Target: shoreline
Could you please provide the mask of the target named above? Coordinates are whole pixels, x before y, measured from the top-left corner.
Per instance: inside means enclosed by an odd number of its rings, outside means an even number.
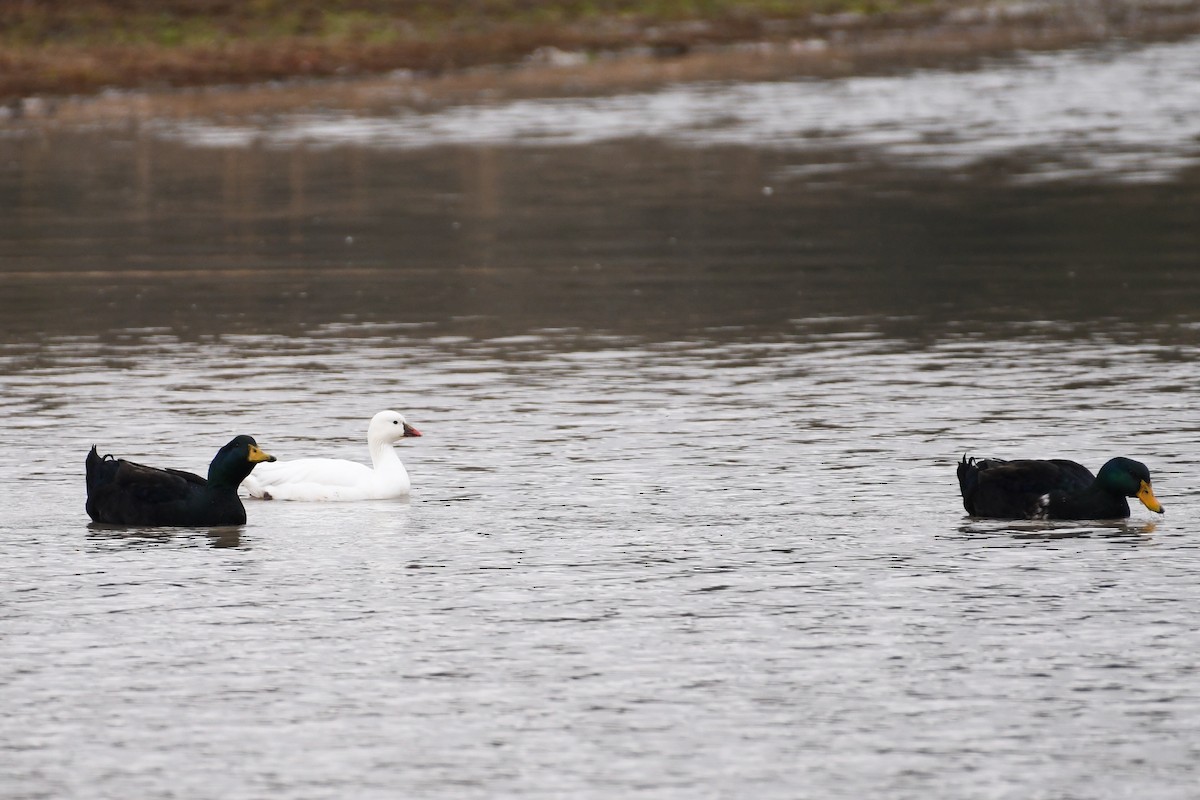
[[[376,114],[398,106],[427,111],[452,105],[539,97],[586,96],[650,90],[671,83],[849,77],[854,75],[887,74],[924,68],[967,69],[987,60],[1022,53],[1114,44],[1180,40],[1200,34],[1200,0],[1081,0],[1065,8],[1049,4],[1002,2],[940,6],[874,15],[814,15],[788,20],[759,19],[752,29],[763,35],[719,41],[692,24],[693,42],[670,34],[688,27],[653,30],[654,44],[644,34],[626,46],[605,50],[570,50],[542,44],[516,61],[444,70],[387,69],[377,73],[318,76],[296,74],[280,79],[245,83],[214,81],[179,87],[107,87],[92,93],[10,97],[0,105],[0,122],[85,122],[156,117],[250,116],[325,107]]]

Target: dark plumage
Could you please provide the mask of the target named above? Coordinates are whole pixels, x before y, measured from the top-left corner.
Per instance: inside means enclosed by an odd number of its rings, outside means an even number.
[[[1149,471],[1145,465],[1131,459],[1119,457],[1109,460],[1096,476],[1080,464],[1064,459],[1006,461],[995,459],[977,459],[964,457],[956,469],[966,512],[974,516],[1015,519],[1112,519],[1129,517],[1130,511],[1126,497],[1137,497],[1151,512],[1164,513],[1153,493]]]
[[[260,450],[252,436],[241,435],[234,438],[217,453],[210,465],[207,479],[182,470],[154,468],[106,455],[101,459],[94,445],[86,459],[87,513],[96,522],[124,525],[151,526],[207,526],[240,525],[246,522],[245,510],[237,494],[238,486],[259,461],[276,461],[275,457]]]

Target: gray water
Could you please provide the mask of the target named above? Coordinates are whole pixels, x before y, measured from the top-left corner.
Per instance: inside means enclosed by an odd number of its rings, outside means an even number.
[[[1190,117],[1139,147],[1136,176],[1084,137],[934,164],[848,134],[840,141],[704,141],[668,130],[536,143],[510,133],[422,143],[277,135],[312,122],[306,117],[78,127],[9,123],[0,138],[0,444],[0,564],[0,794],[7,798],[761,797],[771,798],[1194,798],[1200,752],[1198,481],[1195,351],[1200,340],[1200,151]],[[366,460],[365,421],[380,408],[397,408],[425,435],[400,449],[415,486],[409,502],[310,504],[247,501],[248,525],[218,530],[112,529],[87,522],[81,461],[88,448],[198,472],[231,435],[248,432],[280,459],[318,455]],[[1068,456],[1095,468],[1118,453],[1147,462],[1166,516],[1136,508],[1127,522],[1039,523],[972,520],[962,512],[953,465],[961,455]],[[1198,42],[996,64],[994,71],[896,76],[886,95],[1046,75],[1066,81],[1088,59],[1124,70],[1121,92],[1186,96]],[[833,96],[854,82],[670,88],[683,94]],[[651,96],[595,101],[612,129]],[[1112,131],[1144,124],[1113,109]],[[343,130],[352,118],[332,110],[326,122]],[[217,128],[254,134],[217,143]],[[945,134],[967,143],[979,123]],[[1043,128],[1062,128],[1049,103]]]

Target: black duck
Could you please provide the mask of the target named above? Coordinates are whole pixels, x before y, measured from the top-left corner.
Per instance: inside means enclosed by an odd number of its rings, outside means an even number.
[[[252,437],[241,434],[221,448],[210,464],[207,479],[185,471],[150,467],[106,455],[100,458],[94,445],[86,458],[87,512],[95,522],[140,526],[220,526],[245,524],[245,510],[237,494],[238,486],[259,462],[277,460],[260,449]]]
[[[1163,514],[1163,507],[1154,496],[1149,472],[1145,464],[1120,456],[1105,463],[1096,476],[1080,464],[1065,459],[1007,461],[995,459],[977,459],[964,457],[956,469],[966,512],[974,516],[1010,519],[1115,519],[1129,517],[1130,509],[1126,497],[1136,497],[1152,512]]]

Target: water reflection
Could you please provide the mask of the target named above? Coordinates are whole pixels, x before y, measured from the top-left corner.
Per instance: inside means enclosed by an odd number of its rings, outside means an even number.
[[[1001,521],[995,520],[983,521],[974,519],[959,526],[958,530],[961,535],[968,537],[1010,537],[1015,541],[1039,540],[1050,541],[1061,539],[1086,538],[1094,537],[1143,545],[1154,543],[1151,537],[1159,524],[1153,521],[1129,520],[1065,522],[1061,521]]]
[[[243,526],[231,526],[214,528],[203,531],[185,528],[164,528],[160,527],[140,528],[91,522],[86,525],[89,540],[97,543],[110,544],[117,544],[122,547],[141,548],[168,545],[187,547],[195,547],[203,543],[215,548],[237,548],[242,546]]]
[[[873,166],[846,175],[835,185],[779,181],[779,172],[809,157],[743,148],[691,151],[651,142],[626,142],[593,149],[504,149],[483,161],[451,148],[415,154],[347,148],[330,151],[200,150],[148,138],[65,132],[46,135],[54,159],[30,158],[28,142],[0,142],[11,154],[0,160],[0,211],[9,222],[0,241],[0,299],[10,346],[37,340],[49,322],[62,335],[142,336],[131,328],[166,331],[189,340],[252,331],[290,333],[343,322],[431,326],[429,334],[494,338],[547,328],[671,339],[696,335],[767,336],[790,331],[794,321],[832,318],[849,332],[862,326],[917,339],[949,329],[991,337],[1011,326],[1049,324],[1060,329],[1194,341],[1198,274],[1188,266],[1200,243],[1193,211],[1200,206],[1200,170],[1165,187],[1009,186],[984,176],[953,179],[921,171]],[[161,178],[139,188],[129,180],[147,158]]]
[[[207,534],[213,547],[216,548],[236,548],[242,546],[242,538],[243,529],[239,527],[212,528]]]

